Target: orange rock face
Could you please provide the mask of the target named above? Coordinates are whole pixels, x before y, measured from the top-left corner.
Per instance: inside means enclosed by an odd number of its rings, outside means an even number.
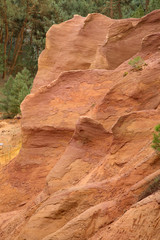
[[[140,19],[112,20],[99,14],[92,14],[85,18],[78,16],[64,23],[52,27],[47,34],[46,48],[39,58],[39,69],[34,84],[32,92],[24,101],[21,106],[22,112],[22,125],[23,141],[22,148],[17,158],[12,161],[1,173],[2,179],[0,210],[0,225],[1,231],[0,236],[2,240],[85,240],[112,240],[123,239],[144,240],[148,239],[159,240],[160,216],[159,206],[160,202],[160,193],[157,192],[139,202],[139,196],[155,178],[160,175],[160,163],[159,158],[151,147],[152,135],[155,126],[159,123],[160,115],[160,35],[158,28],[160,24],[160,11],[155,11]],[[127,59],[136,56],[141,56],[144,61],[139,71],[129,65]],[[99,27],[103,23],[103,28]]]
[[[159,239],[159,224],[158,222],[160,218],[159,203],[160,205],[160,196],[158,193],[142,201],[141,202],[134,205],[122,216],[116,221],[105,228],[99,231],[99,233],[95,234],[96,235],[88,239],[93,240],[107,240],[114,239],[112,240],[120,239],[125,240],[130,239],[137,240],[142,239],[144,240],[148,238],[156,240]]]
[[[160,31],[159,21],[160,15],[159,9],[145,16],[140,19],[129,19],[121,20],[112,24],[110,28],[108,29],[107,38],[105,42],[99,49],[97,52],[97,59],[94,65],[95,67],[99,65],[99,61],[101,62],[103,58],[103,66],[108,69],[114,69],[117,67],[126,60],[130,58],[138,52],[140,51],[141,47],[142,39],[148,35],[156,33]]]
[[[58,77],[61,72],[71,70],[76,70],[80,69],[84,70],[90,68],[91,64],[95,58],[96,52],[98,45],[102,44],[106,36],[106,33],[110,25],[115,21],[103,15],[99,14],[90,14],[86,17],[82,17],[75,14],[74,18],[63,23],[57,25],[53,25],[50,29],[47,34],[46,47],[40,56],[38,66],[39,64],[39,70],[34,81],[32,92],[36,92],[39,87],[50,83]]]

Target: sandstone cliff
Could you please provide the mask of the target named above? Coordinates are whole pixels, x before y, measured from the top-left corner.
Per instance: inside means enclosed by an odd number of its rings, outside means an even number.
[[[22,112],[22,127],[23,141],[21,150],[18,156],[1,170],[2,183],[0,189],[0,225],[1,231],[0,236],[2,240],[74,240],[79,239],[102,240],[127,239],[136,240],[159,240],[160,232],[160,195],[159,191],[139,202],[139,196],[153,179],[160,174],[160,160],[151,147],[152,133],[155,125],[159,123],[160,113],[160,10],[157,10],[140,19],[113,20],[99,14],[90,14],[85,18],[78,16],[64,23],[53,25],[47,34],[46,47],[39,58],[39,69],[33,85],[32,93],[25,99],[21,106]],[[145,62],[140,71],[135,71],[128,63],[129,59],[139,55]]]

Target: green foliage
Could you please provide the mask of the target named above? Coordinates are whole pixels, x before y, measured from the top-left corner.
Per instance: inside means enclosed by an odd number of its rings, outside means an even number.
[[[157,9],[160,9],[160,1],[154,0],[150,0],[148,11],[149,9],[149,13],[150,12]]]
[[[33,79],[31,76],[30,72],[25,68],[24,68],[21,73],[17,73],[16,77],[14,79],[11,75],[2,90],[3,97],[0,100],[0,109],[3,113],[3,117],[6,118],[12,118],[19,113],[20,113],[20,105],[26,95],[30,93],[30,90],[32,85]]]
[[[158,124],[155,128],[155,132],[153,134],[153,138],[152,145],[151,145],[153,149],[155,149],[157,153],[160,153],[160,124]]]
[[[145,64],[144,60],[139,56],[138,56],[134,58],[129,61],[128,64],[132,66],[133,69],[137,71],[142,69],[142,68]]]
[[[52,13],[50,0],[27,0],[29,1],[21,0],[15,0],[13,1],[7,0],[3,1],[0,1],[0,42],[3,47],[2,53],[0,57],[0,74],[4,79],[11,74],[15,76],[17,72],[21,71],[26,66],[31,72],[33,76],[37,70],[37,60],[40,53],[44,47],[45,40],[45,36],[46,32],[49,28],[54,22],[52,19]]]
[[[128,74],[128,72],[124,72],[123,77],[127,76]]]
[[[139,18],[143,16],[144,16],[145,12],[144,8],[143,8],[141,4],[140,7],[139,5],[133,13],[132,16],[134,18]]]
[[[139,200],[141,200],[145,198],[155,192],[159,190],[160,190],[160,175],[157,176],[157,177],[153,179],[153,180],[149,185],[141,194],[139,197]]]
[[[55,23],[59,23],[63,21],[65,21],[73,17],[73,15],[78,14],[82,16],[86,16],[87,14],[95,11],[96,6],[94,2],[95,1],[87,0],[83,0],[79,1],[75,0],[56,0],[54,1],[50,1],[53,3],[51,4],[53,11],[54,15],[54,19]]]

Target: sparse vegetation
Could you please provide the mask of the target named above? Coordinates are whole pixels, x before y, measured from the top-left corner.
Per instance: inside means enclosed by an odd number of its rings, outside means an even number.
[[[151,145],[154,150],[155,148],[155,150],[159,155],[160,153],[160,124],[158,124],[155,128],[155,132],[153,134],[153,138],[152,145]]]
[[[140,71],[138,70],[142,70],[142,67],[147,64],[145,62],[140,56],[138,56],[134,58],[129,61],[128,64],[132,66],[133,70]]]
[[[91,106],[91,108],[95,107],[96,104],[94,102]]]
[[[124,72],[123,77],[127,76],[128,74],[128,72]]]
[[[153,180],[149,185],[141,194],[139,197],[139,200],[141,200],[145,198],[155,192],[159,190],[160,190],[160,175],[157,176],[157,177],[153,179]]]
[[[139,197],[139,200],[141,200],[145,198],[155,192],[159,190],[160,190],[160,175],[157,176],[157,177],[153,179],[147,188],[143,191]],[[153,139],[151,147],[155,150],[157,154],[160,154],[160,124],[158,124],[155,128],[155,132],[153,134]]]

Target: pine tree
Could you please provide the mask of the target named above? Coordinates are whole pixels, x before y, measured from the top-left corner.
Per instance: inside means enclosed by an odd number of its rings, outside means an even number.
[[[148,5],[148,12],[150,12],[156,9],[160,9],[160,1],[154,0],[150,0],[149,4]]]
[[[20,105],[26,95],[30,93],[30,90],[32,85],[33,79],[30,73],[25,67],[20,74],[19,72],[14,79],[11,75],[8,80],[4,86],[2,93],[5,96],[0,99],[0,109],[3,113],[3,117],[6,118],[12,118],[19,113],[20,113]]]
[[[50,5],[50,0],[16,0],[12,1],[8,0],[2,0],[0,3],[0,43],[2,47],[2,52],[0,58],[0,66],[3,61],[3,68],[0,68],[1,77],[4,78],[11,74],[15,75],[15,74],[23,69],[26,65],[26,61],[24,60],[27,56],[27,66],[33,74],[36,72],[37,68],[33,67],[33,66],[37,65],[37,59],[40,52],[44,47],[44,40],[46,32],[53,23],[51,20],[52,17]],[[35,65],[30,63],[29,56],[34,56],[33,58]]]

